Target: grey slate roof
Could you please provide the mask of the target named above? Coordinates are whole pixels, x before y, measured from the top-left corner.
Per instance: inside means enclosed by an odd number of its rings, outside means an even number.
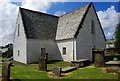
[[[75,35],[77,31],[82,20],[82,18],[83,18],[85,13],[88,8],[88,6],[91,4],[89,4],[83,7],[73,11],[60,17],[58,21],[58,24],[56,36],[56,40],[60,40],[65,39],[74,38]]]
[[[50,40],[54,40],[56,35],[57,26],[58,20],[59,17],[43,13],[30,10],[26,9],[20,8],[21,13],[24,26],[25,31],[27,38],[40,39],[44,40],[45,39]]]
[[[59,40],[70,39],[76,37],[79,32],[80,28],[80,26],[83,22],[86,15],[88,11],[88,10],[92,3],[91,3],[87,5],[66,14],[59,17],[43,13],[30,10],[26,9],[20,8],[20,10],[22,17],[23,22],[25,31],[27,38],[39,39],[44,40],[44,39],[47,40]],[[102,26],[101,29],[103,33],[105,39],[106,39],[104,33],[102,29]],[[98,16],[97,18],[99,22]],[[96,15],[97,16],[97,13]]]

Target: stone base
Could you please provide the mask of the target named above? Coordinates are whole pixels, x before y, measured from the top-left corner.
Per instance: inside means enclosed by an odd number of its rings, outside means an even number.
[[[113,72],[117,73],[120,69],[120,61],[108,61],[110,62],[106,62],[106,68],[107,72],[109,72],[113,73]]]
[[[106,66],[106,71],[109,73],[116,73],[120,70],[120,66]]]

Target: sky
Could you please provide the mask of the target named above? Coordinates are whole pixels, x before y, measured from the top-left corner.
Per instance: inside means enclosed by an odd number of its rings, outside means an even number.
[[[79,8],[90,3],[90,0],[89,2],[79,1],[80,2],[75,1],[71,2],[67,0],[50,0],[52,1],[44,0],[36,0],[36,3],[35,0],[22,0],[18,1],[4,0],[0,0],[0,46],[3,45],[3,46],[9,43],[13,43],[14,36],[16,25],[17,15],[20,7],[32,10],[46,13],[58,16],[65,14],[71,11]],[[100,21],[106,37],[108,39],[114,38],[114,32],[116,27],[116,23],[117,25],[119,21],[120,22],[118,19],[120,19],[120,2],[116,2],[113,0],[110,2],[100,2],[98,1],[96,2],[93,0],[93,3],[95,7],[95,9]]]

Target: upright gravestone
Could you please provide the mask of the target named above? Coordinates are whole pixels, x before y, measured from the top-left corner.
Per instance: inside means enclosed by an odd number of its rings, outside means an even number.
[[[9,81],[10,79],[10,67],[11,63],[7,63],[3,62],[2,65],[2,81]]]
[[[104,51],[104,49],[93,49],[93,60],[96,67],[105,66]]]
[[[55,76],[60,77],[61,75],[61,68],[56,66],[55,67],[54,66],[52,70],[53,76]]]
[[[45,49],[43,50],[41,50],[41,55],[39,61],[39,70],[46,71],[47,71],[47,65],[48,53],[45,53]]]
[[[120,69],[118,72],[118,81],[120,81]]]

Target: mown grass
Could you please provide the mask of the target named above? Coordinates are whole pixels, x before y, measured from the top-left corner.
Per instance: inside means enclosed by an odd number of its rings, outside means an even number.
[[[63,77],[59,78],[56,79],[117,79],[117,74],[103,72],[101,69],[102,68],[90,68],[94,65],[92,65],[89,67],[81,68],[77,70],[67,73],[68,74]],[[30,64],[32,65],[24,66],[16,65],[12,67],[11,68],[11,78],[14,79],[55,79],[54,77],[50,77],[48,76],[48,72],[43,72],[38,70],[39,68],[38,69],[38,64]],[[58,62],[49,62],[48,65],[48,70],[52,70],[52,67],[57,66],[61,67],[65,67],[70,65],[70,63],[61,61],[56,61]]]
[[[11,67],[11,78],[14,79],[49,79],[48,75],[47,77],[47,72],[43,72],[38,70],[38,65],[22,66],[16,65],[18,66],[15,66]]]
[[[30,78],[35,79],[50,79],[52,78],[48,77],[48,73],[46,72],[39,71],[39,65],[37,64],[31,64],[27,66],[16,65],[12,67],[11,68],[11,78],[14,79],[32,79]],[[50,69],[51,71],[53,67],[56,66],[65,67],[69,65],[70,63],[69,62],[59,61],[53,62],[55,61],[49,61],[47,65],[48,67],[47,66],[48,72]]]
[[[67,75],[67,78],[76,79],[76,78],[79,79],[117,79],[117,74],[109,73],[108,73],[101,71],[101,68],[80,68],[79,70],[75,70],[75,71],[70,73],[68,77]]]
[[[71,65],[70,64],[69,62],[60,61],[56,60],[58,61],[49,61],[47,65],[48,65],[47,69],[50,70],[52,70],[53,67],[56,66],[63,68]]]

